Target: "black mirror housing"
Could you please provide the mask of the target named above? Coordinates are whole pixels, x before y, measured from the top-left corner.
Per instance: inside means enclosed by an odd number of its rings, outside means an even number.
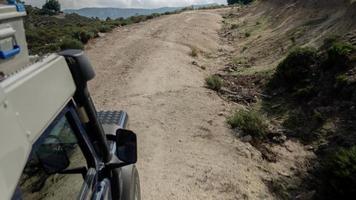
[[[118,129],[116,133],[116,154],[119,159],[129,165],[130,164],[135,164],[137,161],[137,137],[135,133],[129,130],[123,129]]]

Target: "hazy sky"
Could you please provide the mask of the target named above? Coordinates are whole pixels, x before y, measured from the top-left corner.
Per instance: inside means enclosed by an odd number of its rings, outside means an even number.
[[[62,6],[62,9],[72,8],[95,7],[117,7],[128,8],[126,7],[135,8],[148,8],[169,7],[177,7],[186,6],[194,4],[220,3],[218,4],[226,3],[226,0],[59,0]],[[25,0],[26,3],[39,7],[46,1],[44,0]]]

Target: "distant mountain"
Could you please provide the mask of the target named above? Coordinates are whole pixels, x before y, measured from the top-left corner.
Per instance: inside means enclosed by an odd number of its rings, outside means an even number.
[[[114,19],[122,17],[125,18],[137,15],[149,15],[155,13],[162,13],[175,11],[180,9],[182,8],[176,7],[161,7],[163,8],[151,9],[146,9],[126,8],[92,8],[72,9],[67,9],[62,11],[65,13],[74,13],[87,17],[97,17],[101,19],[105,19],[108,17]]]
[[[97,8],[93,7],[94,8],[71,9],[67,9],[62,11],[65,13],[74,13],[87,17],[97,17],[101,19],[107,19],[105,18],[109,17],[112,19],[116,19],[121,17],[126,18],[137,15],[150,15],[154,13],[162,13],[176,11],[181,9],[184,7],[165,7],[153,9],[128,8]],[[192,6],[194,9],[198,9],[204,7],[206,7],[215,6],[219,4],[213,3],[211,4],[194,5]]]

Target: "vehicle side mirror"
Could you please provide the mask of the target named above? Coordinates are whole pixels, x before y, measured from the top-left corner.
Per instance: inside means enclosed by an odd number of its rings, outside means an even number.
[[[65,150],[62,145],[61,141],[56,137],[52,136],[50,136],[45,139],[43,143],[41,144],[40,145],[35,153],[37,154],[39,161],[46,173],[51,174],[59,173],[68,167],[70,163],[69,159]]]
[[[135,164],[137,161],[137,137],[135,133],[129,130],[123,129],[118,129],[116,133],[116,154],[119,159],[129,165],[130,164]]]

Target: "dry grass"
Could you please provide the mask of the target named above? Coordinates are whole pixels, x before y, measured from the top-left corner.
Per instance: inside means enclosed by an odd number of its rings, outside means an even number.
[[[190,56],[194,57],[198,57],[199,53],[200,52],[198,48],[192,46],[190,47],[191,49]]]

